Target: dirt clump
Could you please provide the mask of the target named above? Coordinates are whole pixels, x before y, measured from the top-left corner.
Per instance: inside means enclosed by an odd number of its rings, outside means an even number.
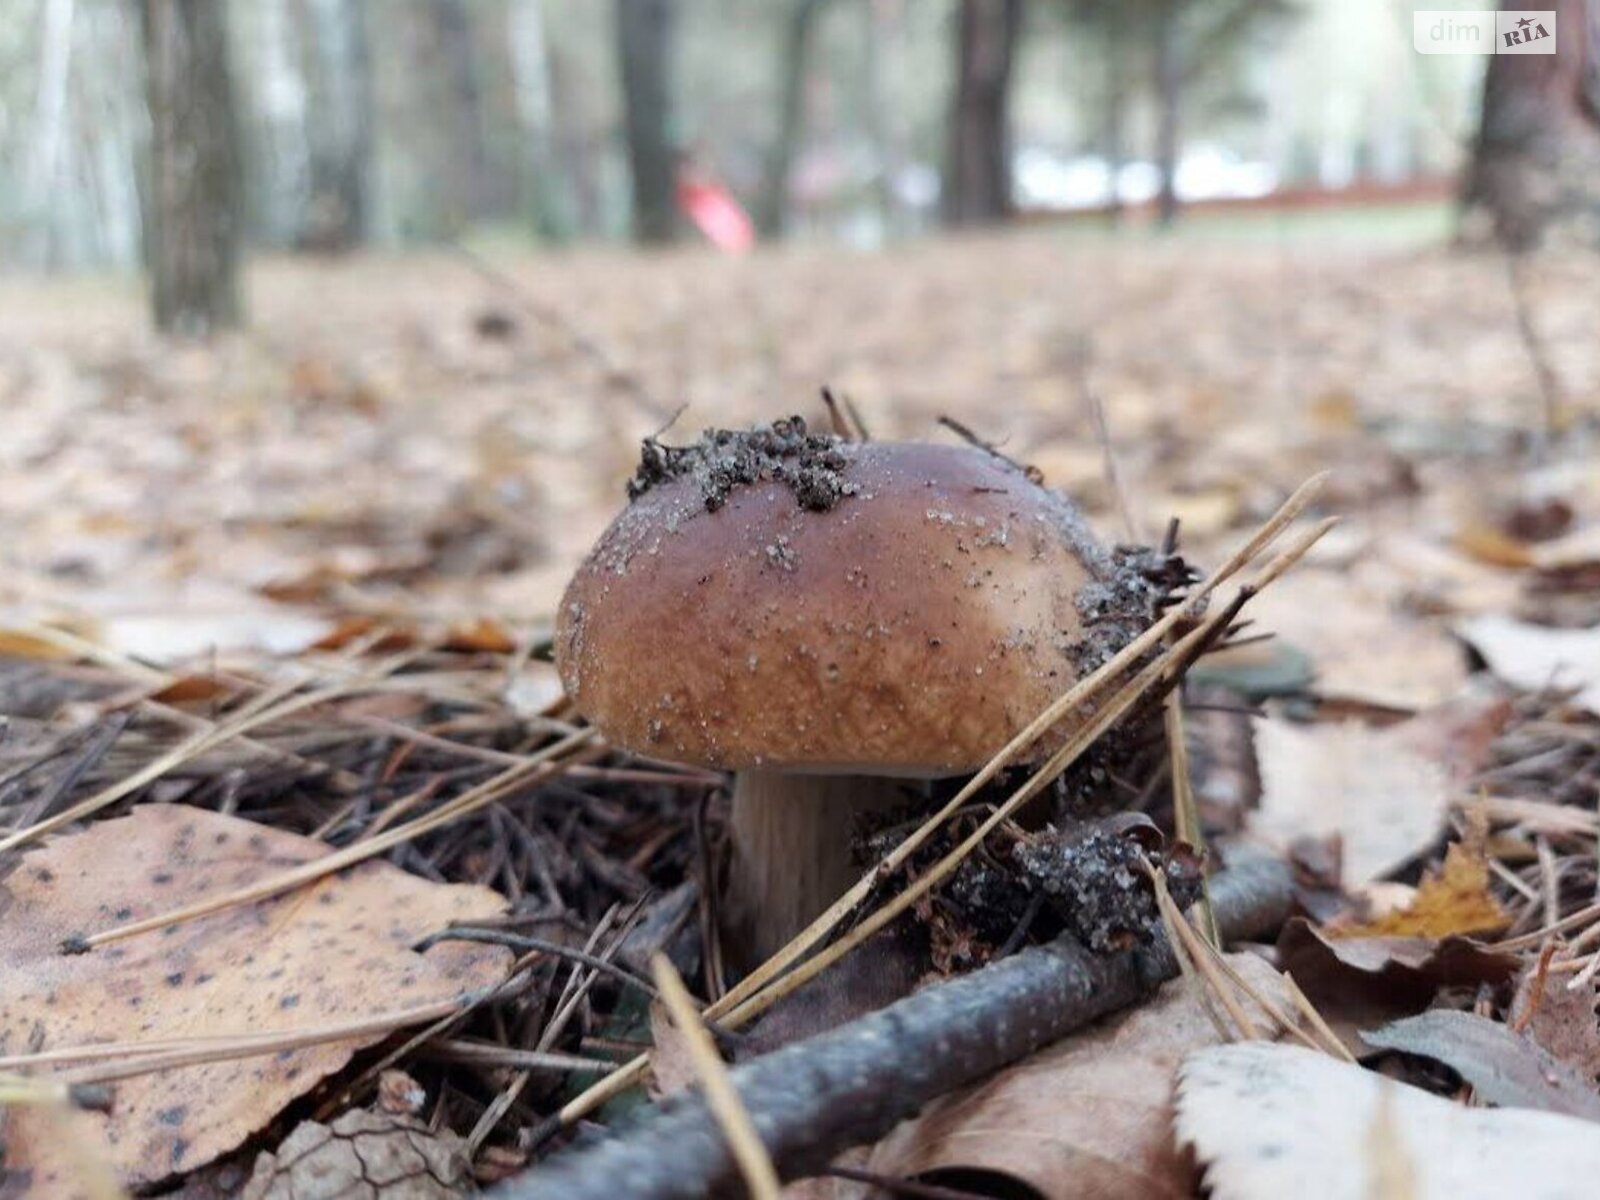
[[[811,433],[799,415],[747,430],[707,429],[697,441],[685,446],[665,446],[655,437],[645,438],[641,447],[641,463],[627,486],[630,500],[636,500],[656,486],[688,476],[696,481],[707,512],[721,508],[737,487],[775,479],[789,488],[800,508],[818,512],[829,511],[845,497],[855,494],[858,487],[845,477],[851,464],[851,444],[834,435]]]

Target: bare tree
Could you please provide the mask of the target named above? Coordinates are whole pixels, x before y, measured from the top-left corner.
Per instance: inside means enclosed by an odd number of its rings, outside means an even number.
[[[1526,250],[1550,240],[1600,247],[1600,0],[1558,0],[1553,54],[1498,54],[1489,60],[1484,87],[1479,135],[1463,192],[1470,236],[1475,226],[1514,250]]]
[[[320,250],[345,250],[364,241],[368,220],[368,192],[373,146],[373,107],[370,57],[364,15],[358,0],[303,0],[309,29],[307,78],[311,87],[306,130],[309,154],[309,192],[299,240],[303,245]]]
[[[1178,0],[1160,0],[1154,15],[1154,77],[1157,111],[1155,157],[1160,176],[1160,185],[1157,200],[1157,221],[1163,227],[1170,227],[1176,219],[1178,210],[1177,173],[1180,150],[1179,124],[1183,99],[1184,71],[1181,56]]]
[[[456,225],[489,216],[492,209],[489,152],[484,128],[482,88],[479,72],[472,6],[465,0],[431,0],[433,49],[440,56],[446,109],[446,158],[449,177],[443,181],[450,223]]]
[[[237,272],[241,218],[232,87],[227,56],[226,6],[213,0],[141,0],[147,102],[151,123],[150,163],[146,212],[146,256],[151,279],[155,321],[160,330],[202,336],[237,324],[240,318]]]
[[[1009,91],[1023,11],[1021,0],[960,0],[956,42],[957,80],[948,129],[948,145],[942,194],[942,211],[945,222],[956,227],[1003,221],[1012,211]]]
[[[623,93],[628,159],[631,174],[635,239],[649,244],[672,241],[677,231],[675,204],[676,151],[672,136],[672,66],[676,11],[675,0],[616,0],[616,33]]]

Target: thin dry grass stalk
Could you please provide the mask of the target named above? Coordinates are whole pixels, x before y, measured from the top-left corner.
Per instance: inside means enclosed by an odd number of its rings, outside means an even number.
[[[749,1196],[756,1200],[778,1200],[781,1188],[777,1173],[737,1092],[693,999],[668,958],[659,951],[652,957],[652,971],[662,1000],[680,1034],[702,1085],[706,1100],[716,1118],[743,1177]]]
[[[560,773],[566,764],[561,756],[581,752],[584,745],[594,739],[596,731],[584,728],[532,754],[519,763],[449,801],[434,812],[254,884],[171,911],[89,935],[64,947],[67,952],[84,952],[121,939],[188,921],[242,904],[257,902],[296,888],[363,861],[470,814],[528,784]]]
[[[1322,521],[1265,568],[1219,616],[1208,618],[1110,699],[1084,728],[977,831],[904,893],[862,923],[849,938],[810,959],[787,978],[785,991],[764,995],[762,991],[830,933],[869,895],[877,881],[899,869],[924,842],[1020,753],[1070,713],[1101,700],[1132,665],[1157,648],[1182,619],[1193,620],[1200,602],[1262,553],[1311,503],[1328,477],[1325,471],[1307,480],[1253,536],[1207,579],[1197,584],[1188,601],[1167,613],[1094,673],[1071,688],[1030,723],[943,806],[785,947],[707,1009],[705,1015],[733,1027],[765,1010],[770,1004],[832,963],[942,880],[997,823],[1049,782],[1163,676],[1170,664],[1187,665],[1186,656],[1226,626],[1247,598],[1279,577],[1337,522],[1332,518]],[[641,1054],[564,1106],[557,1116],[563,1126],[576,1121],[639,1081],[648,1065],[649,1054]]]
[[[1182,700],[1182,687],[1176,689],[1167,697],[1164,714],[1165,731],[1169,749],[1175,837],[1204,855],[1206,848],[1193,789]],[[1202,875],[1199,906],[1204,934],[1211,945],[1220,947],[1221,942],[1206,878]]]
[[[242,705],[228,720],[201,730],[140,769],[62,811],[0,839],[0,853],[13,850],[113,804],[182,765],[249,731],[327,702],[372,688],[413,658],[410,652],[386,659],[348,679],[297,696],[293,694],[311,681],[303,676],[288,679],[263,690]]]

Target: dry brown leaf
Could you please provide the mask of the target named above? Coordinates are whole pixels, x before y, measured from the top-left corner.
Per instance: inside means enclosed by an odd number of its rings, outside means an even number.
[[[1493,525],[1473,523],[1461,529],[1454,538],[1455,547],[1475,560],[1494,566],[1518,569],[1532,566],[1534,561],[1530,547]]]
[[[1298,918],[1287,923],[1277,946],[1279,964],[1300,985],[1347,1047],[1357,1054],[1367,1053],[1359,1032],[1426,1009],[1442,986],[1500,985],[1509,980],[1522,965],[1517,955],[1489,950],[1464,938],[1381,937],[1334,939]]]
[[[1406,745],[1403,725],[1379,731],[1354,722],[1300,726],[1281,720],[1264,720],[1257,724],[1255,739],[1261,779],[1260,807],[1250,821],[1253,832],[1287,846],[1297,838],[1338,836],[1342,843],[1342,881],[1347,888],[1359,886],[1396,868],[1430,845],[1440,833],[1452,793],[1447,769]]]
[[[1151,1001],[1118,1018],[1046,1049],[985,1083],[941,1099],[881,1141],[868,1163],[879,1174],[917,1177],[953,1169],[982,1171],[1021,1180],[1046,1197],[1144,1198],[1192,1195],[1192,1171],[1172,1141],[1171,1124],[1175,1076],[1180,1063],[1195,1049],[1216,1044],[1220,1036],[1189,982],[1177,979],[1164,986]],[[1258,957],[1240,954],[1229,959],[1250,984],[1285,1011],[1293,1010],[1281,979]],[[1263,1027],[1271,1024],[1250,1001],[1242,1002]]]
[[[1548,688],[1575,689],[1575,702],[1600,714],[1600,627],[1588,629],[1558,629],[1524,623],[1504,616],[1490,614],[1461,623],[1457,631],[1478,650],[1496,676],[1522,689],[1537,690]]]
[[[1509,924],[1509,917],[1490,891],[1490,872],[1487,860],[1458,843],[1451,843],[1440,869],[1428,873],[1406,906],[1361,922],[1329,925],[1326,932],[1337,938],[1387,937],[1420,937],[1437,939],[1455,935],[1479,934],[1500,931]]]
[[[447,942],[420,956],[409,947],[452,920],[477,920],[502,912],[505,901],[484,887],[427,883],[383,862],[370,862],[278,899],[234,909],[71,957],[60,952],[63,940],[165,911],[263,879],[328,852],[321,842],[182,805],[143,805],[124,818],[100,822],[27,855],[8,879],[9,902],[0,931],[0,1052],[18,1054],[91,1044],[299,1030],[456,997],[500,979],[509,955],[501,948]],[[379,1035],[143,1076],[116,1083],[113,1113],[93,1116],[111,1141],[114,1164],[127,1184],[145,1184],[198,1166],[233,1148]],[[70,1149],[42,1138],[27,1112],[12,1120],[6,1165],[33,1174],[33,1195],[57,1195],[48,1180],[69,1177]]]
[[[1511,1027],[1520,1029],[1559,1060],[1575,1068],[1596,1085],[1600,1085],[1600,980],[1592,979],[1578,989],[1569,988],[1566,976],[1541,974],[1531,965],[1520,982],[1508,1016]]]
[[[698,1083],[699,1076],[685,1039],[661,1003],[652,1001],[649,1008],[649,1024],[652,1044],[648,1090],[652,1098],[659,1099],[670,1096]]]
[[[420,1121],[407,1117],[355,1110],[340,1115],[331,1125],[303,1121],[274,1152],[258,1155],[252,1177],[241,1194],[241,1200],[306,1200],[315,1196],[355,1200],[448,1200],[474,1192],[461,1139],[449,1131],[433,1131]]]
[[[23,629],[0,628],[0,655],[34,660],[55,661],[71,659],[75,655],[56,642]]]
[[[1592,1124],[1565,1115],[1514,1109],[1474,1110],[1297,1046],[1246,1043],[1203,1049],[1183,1065],[1177,1105],[1177,1129],[1180,1142],[1193,1147],[1214,1200],[1280,1200],[1284,1197],[1315,1197],[1319,1200],[1360,1200],[1403,1195],[1409,1200],[1500,1200],[1512,1196],[1539,1200],[1582,1200],[1593,1195],[1600,1168],[1600,1141]],[[1403,1180],[1409,1185],[1400,1192],[1382,1190],[1384,1183]]]

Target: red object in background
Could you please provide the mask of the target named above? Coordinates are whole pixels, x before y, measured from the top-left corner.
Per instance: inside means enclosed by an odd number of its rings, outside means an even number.
[[[680,209],[711,243],[721,250],[731,253],[743,253],[751,249],[755,241],[755,232],[751,219],[725,187],[695,172],[685,171],[680,174],[677,185],[677,201]]]

